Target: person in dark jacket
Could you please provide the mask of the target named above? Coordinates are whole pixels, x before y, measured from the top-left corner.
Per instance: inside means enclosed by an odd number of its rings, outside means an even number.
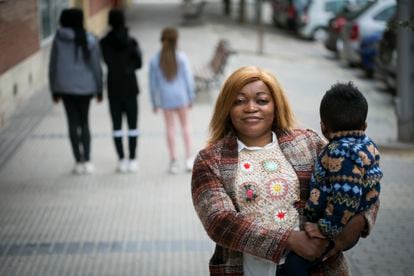
[[[98,41],[94,36],[86,31],[83,25],[83,11],[77,8],[64,9],[60,16],[60,23],[61,27],[57,31],[53,41],[50,58],[49,67],[49,82],[53,100],[56,104],[62,98],[67,117],[71,145],[76,162],[72,172],[76,174],[91,173],[94,171],[94,167],[90,160],[90,149],[91,139],[88,118],[90,102],[93,96],[97,97],[99,103],[102,99],[102,70],[100,61],[101,59]]]
[[[120,172],[133,172],[137,170],[136,150],[138,133],[139,134],[137,126],[138,120],[138,100],[139,88],[135,72],[142,67],[142,55],[137,40],[131,37],[125,24],[125,17],[123,11],[118,9],[111,9],[108,20],[111,29],[100,42],[104,60],[108,69],[107,79],[109,104],[113,127],[113,137],[116,149],[119,159],[119,163],[117,169]],[[128,125],[127,137],[128,135],[129,154],[128,159],[124,153],[122,140],[125,133],[122,130],[122,118],[125,113]]]

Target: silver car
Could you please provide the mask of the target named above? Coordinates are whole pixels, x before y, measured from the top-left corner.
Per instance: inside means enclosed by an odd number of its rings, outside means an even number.
[[[347,22],[342,29],[337,44],[338,53],[342,61],[351,66],[355,66],[360,64],[361,60],[359,52],[360,45],[362,38],[375,32],[382,32],[385,30],[388,20],[396,13],[396,0],[378,0],[373,2],[364,9],[351,20],[347,21]]]
[[[329,21],[337,13],[342,10],[345,6],[349,4],[349,0],[310,0],[301,15],[297,18],[298,22],[298,34],[302,37],[308,39],[321,41],[325,39]]]

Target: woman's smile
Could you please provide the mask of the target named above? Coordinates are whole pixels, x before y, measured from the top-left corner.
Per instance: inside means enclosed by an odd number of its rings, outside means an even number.
[[[242,118],[241,120],[245,122],[245,123],[252,124],[259,123],[262,119],[263,121],[263,118],[254,116],[252,116],[250,117]]]

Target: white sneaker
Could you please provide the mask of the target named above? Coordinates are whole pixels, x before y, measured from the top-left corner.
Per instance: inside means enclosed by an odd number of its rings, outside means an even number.
[[[128,167],[128,171],[131,172],[136,172],[138,169],[138,161],[137,163],[136,159],[131,159],[130,161],[129,159]]]
[[[172,160],[170,163],[169,169],[169,173],[172,174],[177,174],[179,173],[179,169],[178,162],[176,160]]]
[[[187,160],[186,158],[185,165],[186,170],[190,172],[191,171],[192,171],[193,166],[194,162],[194,158],[188,158]]]
[[[84,173],[87,174],[93,174],[95,170],[95,169],[94,165],[90,162],[88,161],[89,162],[85,162],[84,165]]]
[[[72,172],[73,174],[80,175],[84,173],[85,169],[83,164],[79,162],[75,163],[75,164],[72,170]]]
[[[123,159],[121,160],[120,160],[117,167],[117,171],[121,173],[126,173],[128,170],[128,161],[127,159]]]

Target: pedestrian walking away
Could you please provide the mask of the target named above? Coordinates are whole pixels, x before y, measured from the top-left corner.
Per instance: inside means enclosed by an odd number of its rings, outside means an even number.
[[[108,69],[107,81],[108,91],[108,100],[112,123],[113,134],[113,138],[118,159],[117,171],[122,173],[129,172],[134,172],[138,169],[137,155],[136,157],[138,134],[139,136],[138,123],[138,116],[139,112],[138,97],[140,91],[136,75],[136,70],[142,68],[142,54],[137,40],[129,35],[128,29],[125,23],[125,16],[123,11],[118,9],[112,9],[109,14],[108,21],[111,29],[100,42],[104,60]],[[128,143],[129,155],[124,154],[123,141],[124,136],[128,136]],[[122,129],[123,116],[126,115],[128,130],[126,134]]]
[[[49,83],[53,101],[57,104],[62,98],[66,114],[68,124],[70,141],[75,160],[75,164],[73,170],[74,174],[93,173],[94,167],[90,160],[91,142],[91,138],[89,126],[89,110],[91,98],[95,95],[100,103],[102,99],[102,71],[100,63],[100,52],[98,43],[95,37],[86,31],[83,25],[83,11],[77,8],[64,9],[60,16],[60,27],[57,31],[53,41],[50,58],[49,69]]]
[[[194,163],[191,186],[193,204],[207,234],[216,244],[216,249],[210,261],[210,275],[280,276],[286,275],[284,260],[288,251],[293,251],[298,255],[309,260],[317,260],[327,249],[332,257],[311,270],[311,275],[350,275],[349,269],[342,251],[355,243],[363,232],[367,234],[375,221],[377,209],[373,204],[368,210],[355,215],[344,227],[340,236],[334,238],[335,246],[328,248],[328,239],[312,238],[301,228],[303,209],[308,198],[310,177],[318,154],[326,143],[314,130],[296,128],[295,118],[284,91],[274,75],[258,67],[248,66],[238,69],[230,75],[224,83],[216,101],[214,112],[209,126],[210,134],[206,147],[199,152]]]
[[[150,91],[154,114],[161,108],[163,112],[167,133],[167,142],[170,159],[169,172],[175,174],[179,172],[179,168],[175,143],[175,119],[177,116],[182,129],[185,146],[185,167],[187,171],[191,171],[193,166],[192,149],[192,142],[188,117],[188,111],[191,107],[195,96],[194,91],[194,81],[189,61],[184,52],[177,50],[178,30],[169,26],[163,30],[161,36],[161,42],[162,46],[161,50],[154,55],[150,62],[149,75]]]

